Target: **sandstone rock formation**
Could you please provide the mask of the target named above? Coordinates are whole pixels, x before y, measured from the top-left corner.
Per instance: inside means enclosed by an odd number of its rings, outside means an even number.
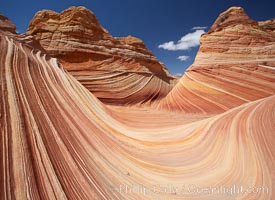
[[[0,14],[0,29],[4,31],[9,31],[7,32],[15,33],[16,31],[16,26],[6,17]]]
[[[0,155],[0,199],[80,199],[115,199],[119,200],[138,199],[194,199],[198,200],[221,199],[244,199],[270,200],[275,199],[275,150],[274,146],[275,138],[275,94],[273,89],[275,73],[274,67],[266,65],[257,65],[256,61],[251,62],[255,70],[250,69],[246,60],[243,68],[233,71],[234,67],[214,68],[205,72],[205,66],[196,65],[188,71],[168,96],[170,100],[175,97],[173,104],[190,113],[173,112],[169,109],[157,110],[153,107],[136,107],[105,105],[62,67],[59,61],[42,52],[33,45],[31,37],[13,34],[0,29]],[[252,95],[242,87],[256,90],[253,100],[249,99]],[[135,38],[128,38],[125,42],[139,44]],[[248,102],[234,102],[233,99],[248,98]],[[271,93],[265,97],[263,93],[259,93],[259,89]],[[200,110],[197,115],[191,113],[196,109]],[[213,110],[218,110],[221,114],[214,114]],[[236,52],[235,59],[241,61]],[[215,58],[223,57],[219,54],[212,57]],[[263,40],[263,45],[268,41]]]
[[[19,42],[13,37],[0,32],[0,46],[2,50],[0,56],[0,96],[1,100],[0,113],[1,130],[0,145],[1,158],[0,163],[0,193],[1,199],[142,199],[210,199],[209,195],[202,192],[197,192],[197,187],[204,188],[213,187],[213,193],[216,199],[236,198],[241,199],[261,199],[266,200],[275,198],[274,187],[275,152],[273,147],[275,139],[274,134],[275,125],[274,121],[275,101],[275,95],[251,102],[230,110],[222,114],[210,117],[187,115],[165,111],[161,111],[124,108],[120,109],[105,106],[91,93],[74,78],[61,68],[56,59],[47,57],[39,51],[35,51],[24,44]],[[261,188],[262,192],[252,193],[243,192],[230,194],[230,187],[234,184],[244,187],[244,192],[248,188]],[[194,186],[189,193],[182,189],[190,184]],[[214,188],[226,187],[217,191]]]
[[[258,22],[258,24],[262,29],[274,31],[275,29],[275,17],[274,19],[263,21]]]
[[[5,35],[12,37],[15,40],[19,41],[20,43],[24,43],[24,45],[29,46],[29,47],[42,52],[45,53],[44,49],[41,46],[39,42],[35,40],[32,36],[24,34],[14,36],[16,33],[16,27],[7,17],[0,14],[0,30],[1,32],[5,32]]]
[[[149,101],[158,99],[165,96],[172,88],[175,82],[175,78],[171,76],[167,70],[146,47],[144,43],[139,39],[131,36],[124,38],[117,38],[113,37],[101,26],[93,13],[84,7],[71,7],[61,13],[57,13],[53,11],[45,10],[38,12],[30,23],[28,30],[26,34],[31,35],[40,42],[41,46],[45,49],[48,55],[58,58],[62,62],[63,66],[87,88],[105,103],[123,104],[142,103]]]
[[[242,8],[238,7],[232,7],[220,15],[207,33],[203,35],[200,40],[201,45],[194,62],[192,66],[188,68],[184,75],[176,86],[169,94],[159,105],[160,108],[180,110],[186,112],[192,112],[219,113],[245,103],[269,96],[275,94],[275,75],[275,36],[274,21],[258,22],[250,19]]]

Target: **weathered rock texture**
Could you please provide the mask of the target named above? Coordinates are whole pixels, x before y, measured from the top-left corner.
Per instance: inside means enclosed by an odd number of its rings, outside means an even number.
[[[69,199],[80,200],[113,199],[117,200],[140,199],[190,199],[203,200],[216,199],[271,200],[275,199],[275,133],[275,97],[273,88],[274,82],[274,68],[267,65],[261,65],[254,71],[247,66],[234,71],[232,67],[213,76],[214,68],[207,73],[199,66],[188,72],[172,92],[175,97],[174,104],[191,112],[196,108],[202,111],[198,115],[175,112],[156,110],[152,107],[136,107],[105,105],[65,70],[56,58],[52,58],[33,47],[31,42],[32,38],[14,34],[0,30],[0,199],[35,199]],[[218,110],[218,105],[222,106],[229,105],[222,114],[212,114],[213,110]],[[240,97],[250,99],[248,102],[233,102]],[[245,88],[257,90],[253,95]],[[190,107],[180,106],[184,100]],[[267,91],[271,94],[265,96],[260,91]],[[227,108],[239,104],[243,105],[231,109]],[[212,97],[213,105],[209,104]]]
[[[263,22],[256,22],[248,17],[242,8],[238,7],[232,7],[220,15],[208,32],[201,37],[200,41],[201,45],[193,65],[189,68],[176,86],[160,104],[159,107],[164,108],[179,110],[187,112],[214,112],[219,113],[242,104],[275,94],[275,36],[274,21],[270,20]]]
[[[46,50],[47,54],[60,59],[64,67],[86,87],[104,102],[109,103],[121,104],[142,103],[164,97],[171,89],[174,86],[175,78],[171,76],[163,64],[161,64],[140,39],[130,36],[123,38],[114,38],[101,26],[93,13],[84,7],[72,7],[60,13],[52,12],[54,11],[45,10],[38,12],[30,23],[28,30],[26,34],[31,35],[40,42],[41,46]]]
[[[273,31],[275,30],[275,17],[274,19],[263,21],[258,22],[258,25],[263,29]]]
[[[4,31],[9,31],[7,32],[15,33],[16,31],[16,26],[6,17],[0,14],[0,29]]]
[[[223,113],[212,117],[200,115],[196,116],[150,109],[117,108],[107,107],[103,104],[74,78],[61,68],[56,59],[48,57],[39,51],[35,51],[22,43],[15,37],[4,34],[0,30],[0,95],[0,150],[1,154],[0,163],[0,199],[92,199],[126,199],[190,199],[209,200],[210,196],[192,189],[192,192],[183,192],[183,184],[191,184],[201,188],[217,187],[221,190],[214,190],[215,199],[237,199],[245,199],[270,200],[275,198],[274,185],[275,162],[274,133],[275,95],[248,103]],[[250,188],[258,188],[262,192],[250,193],[226,193],[227,189],[219,188],[232,186],[237,185],[243,187],[244,191]]]

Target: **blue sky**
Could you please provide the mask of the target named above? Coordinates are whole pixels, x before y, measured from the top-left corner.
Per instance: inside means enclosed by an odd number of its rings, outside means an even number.
[[[239,6],[243,7],[249,16],[257,21],[275,18],[275,0],[218,0],[214,1],[198,0],[84,0],[80,1],[72,0],[21,0],[3,1],[1,2],[0,12],[12,20],[15,24],[19,32],[25,32],[30,21],[36,12],[43,9],[49,9],[60,12],[70,6],[85,6],[94,12],[100,22],[112,35],[117,37],[131,35],[141,38],[149,49],[153,52],[160,61],[164,63],[172,74],[183,73],[187,67],[192,64],[198,49],[198,43],[197,39],[203,31],[207,31],[220,13],[232,6]]]

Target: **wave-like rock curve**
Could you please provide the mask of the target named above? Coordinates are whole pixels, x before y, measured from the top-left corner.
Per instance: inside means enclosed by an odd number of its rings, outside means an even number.
[[[264,22],[256,22],[248,17],[242,8],[238,7],[232,7],[220,15],[207,33],[202,35],[200,41],[201,45],[194,62],[187,70],[179,82],[167,96],[162,100],[158,106],[160,108],[169,109],[193,113],[220,113],[245,103],[269,96],[275,94],[275,31],[272,20]]]
[[[171,76],[165,66],[157,60],[155,56],[147,49],[145,45],[140,39],[130,36],[123,38],[118,38],[111,36],[109,32],[100,25],[95,15],[89,9],[81,7],[71,7],[58,14],[54,11],[44,10],[36,13],[30,24],[26,34],[34,37],[41,45],[50,56],[58,58],[62,63],[65,69],[69,71],[72,75],[101,100],[106,103],[113,104],[132,104],[149,102],[163,98],[172,88],[175,84],[176,80],[173,76]]]
[[[58,60],[32,47],[32,38],[0,31],[0,131],[0,199],[168,199],[195,199],[199,200],[230,199],[255,199],[263,200],[275,198],[275,151],[274,147],[275,137],[274,132],[275,98],[274,94],[248,101],[218,114],[205,110],[196,115],[168,110],[158,110],[152,107],[138,108],[105,105],[62,67]],[[267,72],[258,74],[262,78],[266,73],[269,78],[275,77],[271,67],[263,67]],[[204,88],[189,80],[185,80],[185,88]],[[206,87],[203,91],[211,97],[218,93]],[[196,73],[196,79],[199,75],[198,71],[190,71],[189,79]],[[205,103],[204,107],[199,107],[206,109],[210,105]],[[263,82],[256,79],[255,85]]]

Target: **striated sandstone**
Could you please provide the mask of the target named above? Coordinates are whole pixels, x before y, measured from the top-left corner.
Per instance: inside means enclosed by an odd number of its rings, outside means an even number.
[[[212,26],[207,34],[202,35],[200,40],[201,44],[200,48],[193,65],[188,70],[219,68],[229,67],[233,65],[244,65],[248,67],[257,66],[266,62],[271,66],[275,65],[274,59],[275,51],[275,33],[264,28],[255,21],[250,19],[242,8],[236,7],[232,7],[220,15]],[[226,19],[221,23],[220,24],[221,19]]]
[[[156,58],[146,47],[144,43],[140,39],[130,36],[124,38],[112,37],[99,23],[95,15],[89,10],[84,7],[71,7],[61,13],[57,13],[53,11],[45,10],[38,12],[30,23],[28,30],[25,34],[31,35],[37,40],[49,55],[58,58],[66,69],[86,87],[104,102],[115,104],[128,104],[149,102],[164,97],[172,88],[177,79],[171,76],[163,64],[159,62]]]
[[[275,198],[274,186],[275,182],[275,159],[274,136],[275,95],[244,104],[217,115],[191,115],[166,111],[158,111],[151,108],[135,108],[107,106],[101,102],[72,76],[62,68],[57,59],[49,57],[25,44],[23,39],[0,31],[0,132],[0,199],[65,199],[86,200],[117,199],[121,200],[136,199],[186,199],[209,200],[211,194],[217,199],[244,199],[271,200]],[[214,193],[206,194],[200,189],[196,192],[185,192],[189,184],[202,188],[214,188]],[[234,193],[233,185],[243,188],[243,192]],[[184,86],[193,91],[197,86],[192,83]],[[204,94],[215,95],[215,91],[208,89]],[[251,188],[259,189],[260,193],[251,192]],[[266,74],[271,77],[270,72],[259,73],[262,77]],[[201,108],[206,108],[210,105],[206,102]],[[199,103],[195,97],[193,104]],[[262,83],[255,79],[255,84]],[[230,86],[226,83],[224,89]],[[181,89],[178,94],[184,94]],[[221,188],[218,192],[215,188]]]
[[[220,113],[242,104],[269,96],[275,94],[275,37],[274,20],[269,20],[265,22],[257,22],[249,18],[241,7],[232,7],[220,15],[207,33],[202,35],[200,41],[201,44],[194,62],[187,70],[179,82],[173,89],[166,98],[162,100],[158,106],[162,108],[194,113]]]
[[[259,24],[254,20],[250,19],[245,12],[243,8],[239,7],[232,7],[220,14],[208,32],[210,33],[215,31],[216,32],[220,31],[227,27],[239,25],[252,26],[256,26]]]
[[[0,30],[11,32],[11,33],[15,33],[16,31],[16,27],[7,17],[0,14]]]
[[[274,19],[263,21],[258,22],[258,25],[262,28],[266,30],[269,30],[274,32],[275,30],[275,17]]]
[[[212,68],[208,65],[210,61],[204,65],[197,59],[193,69],[188,70],[176,86],[165,99],[168,104],[160,104],[167,110],[157,110],[152,107],[126,107],[105,105],[63,68],[59,61],[40,51],[33,43],[34,38],[26,35],[16,35],[6,31],[0,30],[0,150],[0,199],[93,199],[117,199],[121,200],[136,199],[187,199],[208,200],[213,198],[201,191],[187,192],[186,187],[190,184],[200,188],[214,188],[214,199],[249,199],[270,200],[275,199],[275,162],[274,133],[275,99],[274,84],[275,70],[270,60],[265,64],[259,64],[254,60],[250,63],[245,59],[243,65],[236,64],[236,60],[242,63],[237,50],[234,58],[226,65],[222,55],[213,53],[213,59],[220,57],[223,64]],[[139,66],[135,60],[125,61],[118,56],[109,60],[109,67],[114,67],[112,63],[120,64],[131,62],[134,71]],[[268,22],[259,24],[262,34],[266,33],[266,39],[273,30]],[[130,37],[119,42],[137,47],[142,43],[137,39]],[[115,77],[120,76],[120,72],[106,71],[106,77],[113,77],[112,85],[120,81]],[[81,62],[77,64],[61,61],[68,67],[84,67],[92,61]],[[241,186],[244,192],[233,193],[233,186]],[[214,43],[209,42],[208,51],[215,51]],[[125,91],[128,86],[118,84],[117,88]],[[132,83],[133,87],[137,85],[133,78],[123,83]],[[98,74],[93,70],[93,81],[98,79]],[[265,48],[268,41],[264,39],[260,48]],[[98,80],[98,90],[103,86],[102,80]],[[251,192],[251,188],[260,189],[257,193]],[[107,62],[100,57],[98,64]],[[190,113],[171,112],[172,109]],[[254,29],[255,23],[246,27]],[[230,42],[227,47],[232,51]],[[258,50],[257,55],[264,57]],[[215,31],[204,36],[211,36]],[[126,192],[126,186],[131,190]],[[222,114],[213,114],[218,111]],[[110,84],[109,79],[105,84]],[[144,72],[139,76],[145,76]],[[221,188],[218,192],[215,188]],[[273,57],[268,55],[269,60]]]

